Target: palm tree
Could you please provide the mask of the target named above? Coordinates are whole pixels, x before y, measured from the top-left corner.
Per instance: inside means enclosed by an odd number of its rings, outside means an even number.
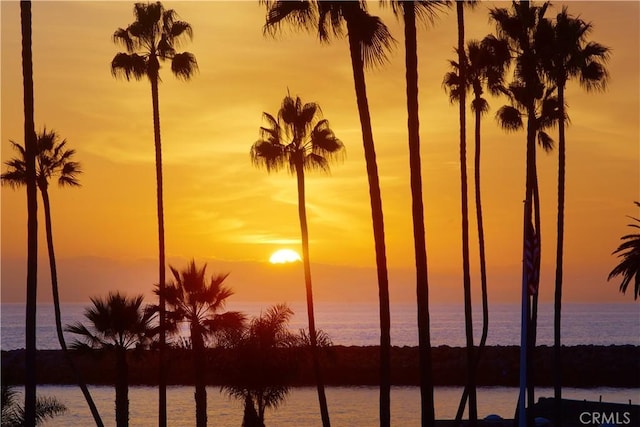
[[[469,395],[469,420],[471,425],[475,426],[477,419],[477,403],[475,383],[475,373],[473,368],[474,354],[472,313],[470,267],[469,249],[468,200],[468,189],[466,155],[466,104],[467,80],[465,42],[464,11],[465,2],[456,2],[458,38],[458,68],[460,89],[458,94],[459,112],[460,148],[461,194],[462,240],[463,281],[465,316],[465,323],[467,354],[467,387]]]
[[[18,402],[16,398],[16,391],[4,382],[1,387],[1,413],[0,418],[2,427],[21,427],[27,425],[25,422],[25,410]],[[56,399],[52,397],[37,397],[36,401],[35,418],[35,426],[41,425],[46,420],[62,414],[67,410],[66,406],[61,403]]]
[[[283,100],[277,118],[267,113],[262,114],[268,125],[260,128],[260,139],[252,145],[250,153],[253,164],[257,166],[264,166],[268,172],[276,171],[288,166],[289,172],[296,175],[298,195],[298,209],[301,233],[304,272],[308,318],[313,364],[323,422],[329,419],[317,345],[310,263],[308,228],[307,223],[305,193],[305,170],[318,169],[329,173],[329,161],[335,159],[344,154],[344,146],[331,129],[326,119],[320,119],[320,107],[314,103],[303,104],[299,97],[293,98],[288,95]]]
[[[71,346],[76,349],[103,350],[115,352],[116,375],[115,388],[115,405],[116,423],[118,427],[128,426],[129,416],[127,350],[147,345],[157,330],[150,325],[154,316],[151,310],[142,307],[143,295],[128,297],[117,292],[110,292],[105,299],[95,297],[91,299],[93,306],[86,308],[84,315],[90,323],[88,327],[79,322],[66,326],[67,331],[80,336]]]
[[[77,176],[81,172],[79,163],[71,160],[76,151],[66,149],[66,140],[60,141],[58,136],[54,131],[48,132],[44,129],[37,137],[36,172],[37,185],[42,197],[45,217],[45,225],[51,277],[56,329],[59,342],[71,370],[75,373],[78,384],[88,404],[97,426],[102,426],[103,424],[89,391],[67,350],[62,326],[56,264],[53,240],[50,201],[48,190],[49,180],[57,175],[60,187],[69,186],[74,187],[80,185]],[[26,150],[18,143],[11,141],[12,146],[18,152],[18,156],[4,163],[8,166],[8,171],[0,176],[2,183],[7,184],[14,188],[22,187],[26,182]]]
[[[293,350],[300,345],[300,337],[288,330],[288,323],[294,312],[285,304],[279,304],[271,307],[264,313],[252,320],[240,341],[234,348],[234,362],[230,381],[223,388],[229,395],[243,401],[245,405],[243,427],[264,427],[265,408],[277,408],[285,399],[289,392],[296,367],[298,358],[294,352],[286,350]]]
[[[523,223],[523,250],[522,323],[526,333],[522,334],[521,351],[521,365],[527,367],[528,373],[521,372],[520,384],[528,384],[528,405],[534,404],[533,381],[526,376],[532,377],[531,366],[527,362],[531,355],[524,354],[528,348],[531,353],[535,347],[535,333],[537,318],[538,285],[540,266],[540,247],[541,243],[540,214],[536,160],[536,140],[547,152],[553,148],[553,139],[544,131],[554,124],[558,116],[558,102],[554,95],[555,87],[545,85],[540,54],[536,48],[536,39],[539,35],[538,31],[550,3],[546,2],[541,6],[532,6],[528,1],[514,2],[510,10],[503,8],[495,8],[490,10],[490,17],[496,24],[499,39],[504,40],[508,45],[515,63],[514,79],[507,88],[500,89],[509,97],[510,104],[500,108],[497,114],[498,121],[506,131],[516,131],[524,128],[524,119],[526,115],[526,175]],[[519,405],[521,417],[524,417],[524,396],[521,392]],[[531,263],[526,262],[531,257]]]
[[[164,295],[167,306],[167,329],[176,334],[179,330],[179,325],[184,322],[189,326],[191,346],[193,354],[194,368],[196,414],[196,426],[203,427],[207,425],[207,407],[205,349],[205,339],[212,338],[227,331],[240,329],[244,321],[244,316],[237,312],[218,313],[224,308],[227,298],[233,294],[232,290],[222,284],[229,274],[213,275],[207,284],[206,277],[206,264],[199,269],[193,260],[186,269],[180,271],[170,266],[175,282],[167,284],[163,292],[158,286],[155,293]]]
[[[190,24],[179,20],[175,10],[164,8],[161,2],[155,3],[136,3],[134,7],[135,21],[126,28],[118,28],[113,35],[114,43],[124,46],[127,51],[116,54],[111,63],[112,74],[116,77],[123,77],[128,80],[132,78],[139,80],[146,76],[150,81],[152,98],[157,192],[157,204],[159,255],[159,286],[162,291],[165,285],[165,253],[163,195],[162,153],[161,145],[158,88],[160,61],[171,61],[171,71],[180,79],[189,80],[197,70],[197,64],[194,54],[187,52],[178,53],[175,49],[185,36],[192,38],[193,33]],[[165,302],[161,291],[159,319],[160,324],[159,421],[160,427],[166,427],[166,377],[164,355],[166,337],[163,328],[165,321]]]
[[[465,67],[467,80],[466,89],[473,91],[474,98],[471,103],[471,108],[475,115],[475,140],[474,163],[475,199],[478,237],[483,319],[482,324],[482,332],[474,363],[474,372],[476,371],[488,336],[488,324],[489,318],[484,235],[481,195],[481,117],[489,110],[489,104],[483,96],[485,86],[493,94],[500,93],[499,88],[503,85],[506,68],[510,59],[508,45],[492,36],[487,36],[480,42],[471,40],[467,44],[467,50],[464,58],[467,62]],[[443,84],[449,92],[451,102],[456,102],[459,98],[459,93],[464,88],[460,85],[459,64],[455,61],[450,61],[453,70],[446,74]],[[469,392],[465,387],[456,418],[461,419]]]
[[[435,15],[449,2],[417,1],[391,1],[392,10],[396,16],[402,15],[404,24],[407,110],[408,118],[407,120],[412,204],[412,212],[416,274],[417,314],[420,367],[421,403],[422,425],[432,425],[435,420],[431,345],[430,332],[429,301],[429,290],[422,186],[419,127],[417,38],[416,19],[434,20]]]
[[[567,80],[578,77],[580,84],[588,90],[605,90],[608,74],[605,65],[609,57],[610,49],[595,42],[587,42],[587,38],[593,28],[591,24],[569,15],[565,5],[556,17],[555,25],[547,19],[542,22],[537,41],[547,76],[551,83],[557,86],[559,111],[558,132],[558,148],[559,154],[558,175],[557,238],[554,309],[554,395],[559,405],[561,397],[561,311],[563,268],[564,219],[566,146],[565,133],[565,91]],[[557,419],[560,420],[559,413]]]
[[[283,22],[288,22],[296,28],[308,30],[317,30],[321,42],[329,42],[331,36],[342,36],[346,28],[355,87],[356,99],[362,131],[364,152],[368,179],[379,291],[381,335],[380,342],[380,423],[385,426],[390,424],[390,320],[388,276],[384,235],[384,222],[376,156],[368,104],[364,71],[365,67],[378,65],[386,61],[386,53],[390,48],[394,41],[388,29],[379,18],[368,13],[366,1],[303,1],[291,2],[279,0],[275,1],[265,0],[268,10],[265,30],[274,32],[278,30]],[[323,414],[323,425],[327,427],[329,423],[328,414]]]
[[[37,259],[38,255],[37,242],[38,237],[37,214],[36,151],[36,138],[34,120],[34,97],[32,43],[32,24],[31,1],[20,1],[22,46],[22,59],[24,106],[24,136],[26,153],[25,166],[27,197],[27,260],[25,334],[25,365],[26,371],[24,404],[26,425],[35,425],[36,419],[36,384],[37,380],[36,345],[37,285]]]
[[[622,242],[613,253],[618,255],[622,259],[618,265],[609,273],[608,281],[617,276],[622,276],[622,281],[619,288],[620,292],[625,293],[631,280],[635,277],[634,286],[634,301],[640,296],[640,232],[633,234],[628,234],[621,237]],[[630,227],[640,229],[640,219],[633,217],[629,217],[638,223],[627,224]],[[634,202],[637,207],[640,207],[640,202]]]

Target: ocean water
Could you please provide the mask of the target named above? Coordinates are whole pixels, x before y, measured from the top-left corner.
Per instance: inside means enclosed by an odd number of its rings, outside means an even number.
[[[339,427],[368,427],[378,425],[378,404],[379,390],[375,387],[327,387],[326,392],[332,425]],[[284,403],[275,410],[266,410],[265,425],[273,427],[312,427],[321,426],[316,390],[312,387],[293,388]],[[66,413],[46,423],[46,427],[84,427],[93,425],[93,420],[79,389],[73,386],[38,386],[39,395],[54,396],[69,408]],[[391,393],[392,426],[411,427],[420,425],[420,393],[418,387],[393,387]],[[237,427],[241,425],[243,410],[241,403],[220,392],[219,388],[209,387],[207,391],[208,397],[208,415],[209,425],[225,427]],[[517,388],[497,387],[480,387],[478,391],[478,411],[480,418],[492,414],[499,414],[505,418],[513,418],[518,392]],[[157,425],[157,389],[150,387],[136,387],[130,387],[129,395],[130,405],[130,423],[132,427]],[[168,387],[168,425],[175,427],[195,426],[195,407],[192,387]],[[587,389],[563,388],[563,396],[570,399],[591,400],[638,404],[640,400],[640,390],[607,388]],[[436,418],[441,419],[454,419],[462,391],[461,387],[436,387],[435,394]],[[115,426],[114,404],[115,394],[113,387],[91,386],[90,391],[106,426]],[[551,397],[554,391],[548,388],[537,389],[537,396]]]
[[[640,307],[636,304],[563,304],[563,341],[565,345],[592,344],[604,345],[619,344],[640,345]],[[336,345],[377,345],[379,340],[378,311],[376,304],[317,303],[316,320],[319,327],[327,332]],[[378,407],[379,391],[377,387],[327,387],[327,395],[332,424],[339,427],[365,427],[378,425]],[[321,425],[315,388],[311,387],[294,387],[281,407],[266,412],[266,425],[274,427],[315,427]],[[76,386],[38,385],[38,395],[54,396],[69,408],[65,414],[45,423],[47,427],[86,427],[94,423],[80,391]],[[431,309],[432,345],[464,346],[464,314],[462,305],[434,305]],[[488,345],[519,345],[519,304],[496,304],[491,306]],[[420,426],[420,393],[418,387],[393,387],[391,396],[392,410],[392,425],[405,427]],[[208,416],[210,425],[236,427],[241,425],[243,410],[242,403],[229,397],[215,387],[208,387]],[[509,387],[481,387],[478,391],[478,409],[480,417],[498,413],[505,418],[512,418],[517,400],[518,389]],[[1,349],[6,350],[24,347],[24,304],[0,304],[0,321]],[[130,390],[130,426],[157,426],[157,388],[132,386]],[[190,386],[173,386],[168,388],[168,425],[175,427],[195,425],[194,389]],[[571,399],[640,403],[640,388],[599,388],[589,389],[563,388],[563,397]],[[392,345],[417,345],[415,307],[408,305],[392,305]],[[55,333],[53,309],[50,304],[38,305],[38,349],[59,349]],[[454,417],[462,391],[461,387],[437,387],[435,391],[436,418],[449,419]],[[89,386],[106,426],[114,426],[114,388],[107,386]],[[552,345],[553,315],[552,305],[542,304],[539,313],[539,344]],[[82,320],[86,304],[63,304],[62,311],[64,324]],[[289,325],[295,331],[307,325],[305,303],[295,303],[290,305],[296,314]],[[251,316],[265,310],[269,304],[249,303],[229,304],[228,309],[242,311]],[[476,337],[480,335],[481,313],[474,313]],[[539,388],[536,396],[553,396],[553,389]],[[74,338],[67,335],[68,342]]]
[[[640,304],[590,304],[564,303],[563,307],[562,340],[564,345],[592,344],[597,345],[618,345],[627,344],[640,345]],[[328,303],[316,303],[315,311],[317,328],[324,330],[336,345],[377,345],[379,341],[379,325],[378,308],[376,304]],[[433,304],[430,310],[432,345],[465,346],[464,314],[463,306],[458,304]],[[488,345],[520,345],[520,304],[492,304],[490,309]],[[1,303],[0,308],[0,333],[2,350],[24,348],[24,324],[25,308],[24,304]],[[411,304],[393,304],[391,308],[391,332],[392,346],[417,346],[416,308]],[[52,304],[39,304],[38,308],[37,329],[37,348],[42,349],[58,349]],[[553,304],[540,304],[538,319],[538,345],[553,345]],[[87,304],[63,304],[61,308],[63,324],[84,320],[83,313]],[[306,305],[301,302],[289,304],[295,313],[290,325],[290,329],[297,330],[307,326]],[[230,303],[226,309],[241,311],[250,316],[257,315],[268,308],[268,303]],[[473,314],[476,343],[481,334],[481,314],[478,310]],[[64,333],[68,343],[73,339],[72,334]]]

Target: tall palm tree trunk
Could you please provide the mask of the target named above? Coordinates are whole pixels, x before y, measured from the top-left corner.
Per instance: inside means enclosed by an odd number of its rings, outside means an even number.
[[[488,293],[486,275],[486,263],[484,233],[481,198],[481,176],[480,171],[481,161],[481,112],[478,108],[475,112],[475,154],[474,158],[475,170],[475,190],[476,212],[478,235],[480,266],[483,316],[482,321],[482,332],[479,344],[475,356],[473,372],[477,372],[488,335],[489,312],[488,311]],[[458,423],[462,418],[468,397],[469,391],[467,387],[465,387],[462,398],[459,405],[455,419]],[[479,96],[476,94],[476,101],[479,101]]]
[[[475,385],[473,330],[471,304],[471,289],[469,251],[468,200],[466,153],[466,64],[464,45],[464,2],[457,2],[458,44],[459,66],[460,81],[463,86],[460,92],[459,106],[460,144],[461,190],[462,238],[463,279],[465,314],[465,323],[467,354],[467,385],[469,392],[469,417],[470,425],[475,426],[477,419],[477,405]]]
[[[194,371],[195,393],[194,397],[196,406],[196,427],[206,427],[207,423],[207,404],[206,381],[205,352],[204,343],[201,334],[197,332],[192,325],[191,330],[192,350],[194,359]]]
[[[389,290],[384,233],[384,222],[378,172],[368,104],[363,64],[359,44],[355,37],[356,32],[351,21],[347,21],[349,44],[357,103],[363,137],[363,142],[366,166],[368,178],[376,259],[379,293],[379,306],[381,335],[380,344],[380,425],[384,427],[390,426],[390,390],[391,386],[390,365],[390,353],[391,349],[390,328]]]
[[[163,185],[162,154],[160,128],[159,106],[158,83],[158,79],[157,75],[150,77],[152,93],[155,157],[157,189],[157,211],[158,225],[159,257],[159,325],[160,325],[159,346],[159,427],[166,427],[167,423],[166,402],[166,332],[165,328],[166,322],[165,291],[165,247],[164,224],[163,199]]]
[[[116,382],[115,391],[116,397],[115,401],[116,415],[116,421],[117,427],[128,427],[129,421],[129,410],[128,387],[128,369],[126,349],[122,347],[116,347]]]
[[[35,156],[37,152],[34,119],[34,92],[33,83],[31,1],[21,1],[20,5],[21,17],[22,51],[23,86],[24,96],[24,134],[26,154],[25,164],[26,170],[27,205],[27,269],[26,292],[25,333],[25,368],[26,366],[24,404],[26,425],[35,425],[36,419],[36,319],[37,275],[37,192]]]
[[[533,424],[532,411],[525,411],[526,405],[531,403],[531,395],[533,391],[531,373],[531,360],[532,354],[530,350],[533,325],[531,321],[532,311],[531,299],[528,283],[529,277],[532,273],[527,266],[527,247],[528,241],[531,237],[527,231],[532,223],[532,216],[535,210],[536,184],[537,177],[536,168],[536,151],[535,146],[536,130],[534,121],[535,111],[533,106],[528,106],[527,111],[527,133],[525,197],[523,227],[523,255],[522,266],[523,270],[522,299],[522,326],[520,357],[520,393],[517,414],[520,426]],[[526,277],[527,282],[523,282]]]
[[[565,174],[566,152],[564,110],[564,82],[560,82],[558,86],[558,100],[560,108],[560,119],[558,124],[559,130],[559,136],[558,189],[557,224],[557,240],[556,263],[555,282],[554,305],[554,360],[553,364],[554,390],[555,405],[554,406],[554,425],[561,427],[562,399],[562,360],[561,337],[561,317],[562,297],[563,275],[563,257],[564,223],[565,185]]]
[[[529,360],[528,369],[528,404],[531,408],[535,403],[535,376],[534,363],[537,335],[537,324],[538,302],[539,294],[537,290],[531,296],[530,325],[529,330],[529,340],[528,349],[529,353],[528,362]],[[538,248],[542,247],[540,227],[541,222],[540,211],[539,184],[538,186],[537,167],[536,152],[534,143],[533,166],[533,201],[534,221]],[[535,260],[535,264],[534,268],[537,273],[539,282],[540,262],[540,253]]]
[[[408,115],[407,123],[409,147],[413,229],[416,272],[417,317],[418,327],[420,372],[421,410],[421,425],[426,427],[434,424],[435,417],[433,379],[432,370],[432,353],[431,349],[428,276],[422,186],[419,128],[417,40],[416,29],[415,2],[403,2],[405,38],[407,111]]]
[[[51,277],[56,329],[58,340],[69,367],[76,377],[77,382],[89,407],[95,422],[98,427],[103,427],[103,423],[93,400],[79,370],[77,369],[69,352],[64,338],[61,317],[60,303],[57,276],[57,272],[54,248],[52,230],[50,203],[46,184],[40,186],[45,217],[45,225]]]
[[[529,293],[528,284],[525,280],[529,278],[529,271],[526,258],[529,235],[528,230],[531,224],[533,207],[533,191],[534,171],[535,165],[534,161],[535,153],[535,130],[533,122],[531,118],[533,113],[531,108],[528,109],[529,116],[527,123],[526,171],[525,174],[525,199],[523,209],[523,239],[522,276],[523,280],[522,287],[521,335],[520,356],[520,369],[519,376],[520,390],[516,415],[519,427],[528,425],[532,425],[527,418],[526,403],[526,396],[528,377],[528,361],[529,353],[527,350],[527,345],[529,341],[530,315]]]
[[[315,323],[313,296],[310,266],[309,251],[309,243],[306,213],[305,188],[304,179],[304,170],[303,165],[298,162],[296,165],[296,172],[298,196],[298,209],[301,233],[304,273],[310,341],[313,367],[315,376],[320,409],[322,422],[324,427],[330,426],[330,421],[321,366],[320,367],[319,353],[317,342],[317,335]]]
[[[489,318],[488,301],[488,294],[486,268],[486,261],[484,231],[481,194],[481,112],[478,108],[475,114],[475,183],[475,192],[476,212],[478,236],[482,300],[482,309],[483,313],[481,338],[479,344],[476,357],[476,371],[482,352],[485,348],[488,335]]]

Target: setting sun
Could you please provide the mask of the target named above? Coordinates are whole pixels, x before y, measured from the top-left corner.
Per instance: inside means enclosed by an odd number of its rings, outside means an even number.
[[[282,249],[277,251],[272,254],[269,260],[270,263],[277,264],[289,263],[298,261],[302,261],[300,255],[296,252],[290,249]]]

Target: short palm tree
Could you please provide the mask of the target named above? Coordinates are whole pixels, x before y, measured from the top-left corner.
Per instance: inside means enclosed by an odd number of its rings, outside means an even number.
[[[68,186],[73,187],[81,186],[77,177],[81,172],[79,163],[72,160],[76,150],[66,148],[67,140],[61,140],[54,130],[48,132],[45,128],[37,137],[36,168],[36,181],[42,197],[44,209],[47,245],[49,260],[57,337],[66,359],[71,369],[77,376],[77,381],[89,406],[97,426],[103,425],[96,407],[87,387],[68,352],[63,333],[54,246],[50,202],[48,188],[50,179],[57,177],[58,184],[62,187]],[[26,150],[18,143],[11,141],[12,147],[18,152],[18,156],[6,162],[8,170],[0,176],[2,183],[17,188],[26,184]]]
[[[161,2],[153,3],[136,3],[134,7],[135,21],[125,28],[118,28],[113,35],[113,42],[126,48],[126,52],[117,53],[111,63],[112,74],[116,77],[123,77],[127,80],[133,78],[137,80],[147,77],[150,81],[152,98],[157,194],[158,239],[159,243],[159,284],[161,291],[165,285],[165,253],[163,195],[162,153],[161,143],[158,86],[160,79],[160,62],[170,61],[173,74],[180,79],[189,80],[197,70],[197,64],[194,54],[187,52],[177,53],[176,48],[186,36],[191,38],[193,34],[191,26],[186,22],[178,20],[175,10],[164,8]],[[165,330],[161,328],[160,335],[159,409],[159,426],[166,427],[166,386],[164,354],[165,340]],[[165,303],[161,292],[159,320],[161,326],[165,324]]]
[[[21,427],[27,425],[25,421],[25,410],[16,399],[17,395],[16,391],[5,383],[3,383],[0,390],[1,394],[1,406],[0,425],[3,427]],[[37,397],[36,401],[35,416],[36,420],[34,426],[42,425],[46,420],[62,414],[67,410],[66,406],[61,403],[56,399],[52,397]]]
[[[233,348],[234,360],[232,372],[223,389],[231,396],[243,401],[245,405],[243,427],[264,427],[265,408],[277,408],[285,399],[291,387],[291,382],[295,373],[298,358],[293,350],[300,345],[300,338],[288,329],[288,324],[293,312],[285,303],[270,307],[260,316],[253,318],[238,344]]]
[[[380,341],[380,425],[390,425],[390,353],[391,349],[390,326],[389,290],[384,231],[384,221],[377,163],[369,109],[364,71],[366,67],[376,66],[386,61],[386,54],[390,49],[394,41],[388,29],[381,19],[368,13],[366,1],[314,1],[308,0],[292,2],[279,0],[273,1],[265,0],[268,10],[265,30],[274,32],[280,28],[283,23],[288,23],[298,29],[317,31],[321,42],[329,42],[332,36],[343,36],[345,26],[353,72],[357,106],[360,120],[369,189],[379,291],[381,336]],[[330,425],[326,404],[321,403],[323,427]]]
[[[71,346],[76,349],[108,351],[115,353],[116,372],[115,391],[116,396],[115,401],[116,425],[120,427],[128,426],[129,416],[127,350],[143,347],[150,343],[151,338],[158,330],[151,325],[154,315],[152,311],[142,306],[143,295],[128,297],[117,292],[112,292],[104,299],[95,297],[91,299],[93,305],[86,309],[84,315],[89,322],[88,327],[79,322],[66,326],[66,330],[80,336]]]
[[[623,260],[609,273],[608,281],[618,276],[622,276],[622,281],[620,285],[620,292],[625,293],[629,284],[635,277],[634,284],[634,301],[640,296],[640,233],[632,233],[621,237],[622,242],[619,246],[613,253]],[[636,222],[627,225],[635,229],[640,229],[640,219],[635,217],[629,217]],[[640,202],[635,201],[635,205],[640,208]]]
[[[561,398],[561,311],[563,268],[564,223],[566,147],[565,130],[566,117],[565,90],[568,80],[577,77],[580,85],[588,90],[604,90],[608,79],[608,73],[605,66],[610,54],[610,49],[595,42],[587,42],[587,38],[593,28],[591,24],[570,15],[565,5],[553,24],[550,20],[543,20],[536,42],[542,58],[547,76],[551,83],[557,86],[559,111],[558,132],[558,151],[559,155],[558,172],[556,270],[555,277],[554,316],[554,394],[558,403]]]
[[[306,210],[305,172],[314,169],[329,172],[329,162],[343,155],[344,146],[331,129],[326,119],[320,119],[321,109],[316,103],[303,103],[299,97],[293,98],[288,95],[283,99],[277,118],[267,113],[262,113],[267,125],[260,128],[260,139],[252,145],[250,153],[253,164],[260,167],[265,167],[268,172],[288,168],[289,172],[297,176],[298,208],[301,235],[308,320],[313,362],[321,409],[326,408],[326,400],[317,344],[310,262],[308,229]]]
[[[228,274],[213,275],[208,281],[206,275],[206,264],[199,269],[193,260],[182,272],[170,266],[175,282],[167,284],[164,291],[156,290],[157,295],[163,293],[168,307],[167,312],[167,327],[170,332],[178,333],[180,324],[184,323],[188,325],[190,333],[191,348],[193,353],[196,413],[196,427],[203,427],[207,425],[206,363],[205,342],[208,338],[214,338],[226,332],[243,328],[244,316],[237,312],[231,312],[219,313],[224,309],[227,298],[234,294],[232,290],[223,284]]]

